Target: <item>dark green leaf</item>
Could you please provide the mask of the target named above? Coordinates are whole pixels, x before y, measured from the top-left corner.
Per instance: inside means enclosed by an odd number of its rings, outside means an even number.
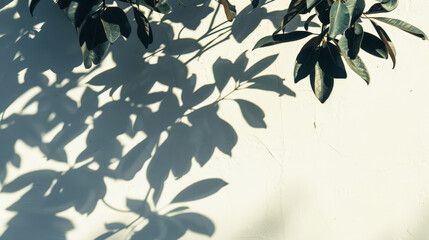
[[[333,44],[329,42],[327,43],[322,45],[318,62],[320,67],[326,75],[327,75],[333,78],[346,78],[347,76],[345,69],[345,67],[342,60],[341,55],[337,47]]]
[[[368,85],[370,82],[370,76],[368,71],[364,63],[360,57],[358,56],[354,59],[350,59],[344,51],[343,52],[337,42],[334,41],[342,56],[346,61],[346,62],[350,68],[364,80],[365,80]]]
[[[310,39],[303,47],[297,56],[294,68],[294,79],[295,83],[299,82],[302,79],[306,77],[312,72],[317,61],[320,53],[319,48],[318,46],[321,40],[320,37],[315,37],[311,39]]]
[[[80,45],[81,45],[84,58],[84,63],[86,67],[90,66],[89,60],[91,60],[95,65],[101,62],[108,50],[110,46],[110,42],[108,40],[104,31],[103,25],[99,14],[97,13],[87,18],[81,29],[79,36]]]
[[[258,128],[266,128],[266,124],[264,120],[265,115],[262,109],[255,104],[246,100],[240,99],[235,99],[235,100],[239,105],[243,116],[246,121],[251,127]]]
[[[352,59],[356,58],[359,52],[361,45],[363,37],[363,29],[360,24],[356,23],[355,25],[347,30],[346,31],[340,39],[339,41],[339,45],[342,50],[343,51]]]
[[[393,64],[393,68],[395,68],[396,62],[396,51],[392,41],[390,39],[386,32],[385,32],[383,28],[382,28],[378,25],[372,20],[370,20],[372,24],[377,32],[380,38],[383,42],[387,48],[390,57],[391,57]]]
[[[201,199],[211,195],[215,193],[228,184],[229,183],[227,183],[221,179],[217,178],[211,178],[213,179],[208,179],[202,180],[193,184],[189,186],[183,190],[178,194],[176,196],[172,201],[172,203],[192,201]]]
[[[328,25],[330,21],[329,16],[330,11],[330,7],[327,1],[323,1],[316,5],[315,9],[317,14],[320,21],[323,25]]]
[[[421,38],[424,40],[428,40],[428,39],[425,33],[416,27],[412,25],[401,20],[388,18],[384,17],[374,17],[371,19],[375,19],[385,23],[389,24],[398,28],[413,35]]]
[[[140,40],[146,48],[153,42],[153,37],[152,30],[150,26],[149,22],[142,12],[135,8],[133,8],[135,18],[138,26],[137,31],[138,36]]]
[[[338,35],[340,35],[344,33],[347,28],[349,28],[349,26],[351,19],[347,6],[344,4],[339,0],[338,0],[331,6],[330,15],[330,28],[328,33],[328,37],[332,39],[333,39]]]
[[[30,0],[30,4],[29,7],[31,16],[33,16],[33,13],[35,8],[40,1],[41,0]]]
[[[253,8],[256,8],[259,4],[259,0],[251,0],[251,1]]]
[[[383,13],[393,11],[398,5],[398,0],[383,0],[381,3],[377,3],[372,6],[371,7],[366,13],[366,14]]]
[[[327,100],[331,93],[333,88],[334,83],[334,79],[325,74],[321,68],[320,69],[319,63],[317,63],[314,70],[310,75],[310,83],[313,91],[315,95],[319,100],[322,104],[323,103]]]
[[[274,45],[281,43],[289,42],[299,40],[309,36],[313,34],[312,33],[305,31],[295,31],[290,33],[278,34],[272,35],[261,38],[255,45],[253,49]]]
[[[80,27],[83,22],[87,17],[90,18],[89,14],[90,14],[92,7],[99,1],[97,0],[72,0],[68,6],[65,10],[66,15],[76,28]]]
[[[311,9],[313,7],[319,2],[322,0],[306,0],[306,5],[307,9]]]
[[[111,43],[115,42],[121,33],[124,37],[128,38],[131,32],[131,27],[129,23],[128,19],[126,15],[122,9],[117,7],[109,7],[105,9],[101,15],[101,17],[103,24],[104,29],[107,37]]]
[[[359,19],[363,12],[365,7],[365,0],[348,0],[345,4],[349,10],[349,11],[351,18],[351,25],[355,24],[355,22]]]
[[[388,58],[388,53],[387,48],[383,42],[382,40],[370,33],[366,32],[364,32],[361,47],[363,50],[377,57],[383,58],[386,59]]]
[[[314,14],[312,15],[305,21],[304,26],[305,30],[307,31],[309,27],[309,25],[314,18],[317,14]]]

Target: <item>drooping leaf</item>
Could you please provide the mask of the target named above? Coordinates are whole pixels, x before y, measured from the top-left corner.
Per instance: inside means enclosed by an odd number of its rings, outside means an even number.
[[[80,44],[83,49],[84,45],[88,51],[88,52],[84,49],[82,50],[84,57],[85,68],[90,65],[88,61],[91,60],[95,64],[99,64],[106,54],[110,46],[110,42],[108,40],[104,31],[103,25],[100,16],[99,12],[95,14],[87,18],[87,19],[83,25],[80,32],[79,37]]]
[[[367,52],[377,57],[387,59],[388,57],[388,52],[387,48],[383,42],[383,41],[379,39],[379,38],[372,34],[367,32],[364,32],[362,41],[361,46],[362,49]]]
[[[359,19],[363,12],[365,7],[365,0],[347,0],[345,4],[349,10],[349,13],[351,17],[351,20],[350,25],[353,25]]]
[[[119,37],[121,33],[124,37],[128,38],[131,32],[131,27],[129,23],[128,19],[126,15],[122,9],[117,7],[108,7],[101,13],[101,18],[106,35],[108,39],[111,43],[115,42]]]
[[[390,57],[391,57],[393,64],[393,68],[395,68],[396,62],[396,51],[392,41],[390,39],[386,32],[385,32],[383,28],[382,28],[378,25],[372,20],[370,20],[372,24],[377,32],[379,36],[387,48]]]
[[[325,74],[321,68],[320,67],[318,62],[315,66],[314,70],[310,75],[310,83],[313,91],[315,95],[319,100],[323,104],[329,97],[332,91],[334,83],[334,79]]]
[[[243,116],[246,121],[251,127],[258,128],[267,128],[266,124],[264,120],[265,115],[263,111],[260,107],[253,103],[246,100],[240,99],[236,99],[234,100],[238,103],[241,110]]]
[[[211,195],[215,193],[228,184],[229,183],[227,183],[221,179],[217,178],[210,178],[212,179],[208,179],[202,180],[193,184],[189,186],[183,190],[178,194],[176,196],[172,201],[172,203],[192,201],[201,199]]]
[[[256,43],[253,49],[275,45],[281,43],[289,42],[299,40],[309,36],[313,34],[312,33],[305,31],[295,31],[290,33],[278,34],[270,35],[262,38]]]
[[[30,0],[30,4],[29,7],[31,16],[33,16],[33,13],[35,8],[40,1],[41,0]]]
[[[320,22],[324,25],[328,25],[330,21],[330,7],[327,1],[323,1],[316,5],[315,9]]]
[[[294,79],[295,83],[299,82],[300,80],[305,78],[306,77],[312,72],[317,61],[320,53],[319,47],[318,46],[321,40],[320,37],[315,37],[311,39],[303,46],[303,47],[297,56],[294,68]]]
[[[332,39],[333,39],[338,35],[340,35],[344,33],[349,26],[351,19],[347,6],[340,1],[342,0],[337,0],[339,1],[334,2],[332,6],[331,5],[330,16],[330,28],[328,33],[328,37]]]
[[[404,31],[420,38],[424,40],[428,40],[427,36],[426,35],[423,31],[412,25],[408,23],[401,20],[383,17],[372,17],[372,18],[391,25],[396,27]]]
[[[323,44],[320,50],[320,54],[318,62],[319,66],[323,71],[324,73],[332,78],[346,78],[347,74],[345,70],[345,67],[342,60],[341,55],[337,47],[333,44],[329,42]]]
[[[72,23],[78,29],[87,17],[90,18],[89,14],[90,14],[92,7],[99,1],[97,0],[72,0],[68,5],[68,6],[65,10],[65,12],[67,16]]]
[[[350,68],[364,80],[368,85],[370,82],[370,76],[368,71],[364,63],[360,57],[358,56],[354,59],[350,59],[350,58],[340,47],[338,43],[334,41],[341,54]]]
[[[137,9],[133,8],[134,15],[138,26],[137,31],[138,36],[140,40],[146,48],[153,42],[153,37],[152,30],[149,23],[148,19],[144,16],[144,14]]]
[[[306,9],[306,0],[292,0],[289,6],[287,14],[283,17],[281,24],[281,27],[274,32],[275,35],[277,33],[284,29],[289,22],[300,13]]]
[[[305,22],[304,25],[305,30],[307,31],[309,27],[309,25],[314,18],[314,17],[318,15],[316,14],[311,15]]]
[[[393,11],[398,5],[398,0],[384,0],[379,3],[377,3],[370,7],[370,8],[366,13],[366,14],[383,13]]]
[[[360,24],[356,23],[353,27],[350,28],[343,34],[338,43],[341,48],[351,59],[355,59],[357,56],[359,52],[364,34],[362,26]]]

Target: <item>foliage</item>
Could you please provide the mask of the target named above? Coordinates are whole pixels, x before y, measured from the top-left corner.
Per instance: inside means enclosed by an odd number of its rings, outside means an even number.
[[[256,43],[255,48],[259,48],[302,39],[314,35],[304,46],[297,57],[294,69],[294,78],[296,83],[309,76],[313,91],[317,98],[323,103],[327,100],[333,88],[334,79],[347,77],[342,57],[352,70],[369,84],[370,76],[364,63],[358,55],[360,49],[376,56],[387,59],[390,55],[394,68],[396,64],[396,51],[393,43],[383,28],[376,23],[377,21],[394,26],[424,40],[428,40],[426,35],[421,30],[406,22],[397,19],[382,17],[371,17],[372,14],[391,12],[398,6],[398,0],[380,0],[365,11],[365,0],[292,0],[279,28],[273,35],[262,38]],[[85,67],[89,68],[94,64],[98,64],[106,54],[109,48],[121,35],[127,39],[131,32],[130,24],[124,10],[119,7],[107,5],[105,0],[91,0],[87,1],[71,0],[58,0],[57,5],[65,11],[67,16],[79,32],[79,41],[81,48]],[[165,14],[170,13],[172,9],[167,0],[118,0],[128,4],[132,7],[137,28],[137,33],[140,40],[146,49],[153,41],[153,33],[148,19],[144,13],[143,8]],[[285,28],[297,15],[314,12],[304,24],[305,31],[297,31],[284,33]],[[228,21],[232,21],[237,14],[236,8],[227,0],[218,0],[223,7]],[[314,34],[308,31],[309,24],[317,16],[321,24],[321,34]],[[377,32],[378,37],[364,31],[360,19],[369,20]],[[40,0],[31,0],[29,4],[31,15]],[[251,4],[255,9],[258,5],[260,0],[252,0]],[[282,34],[278,33],[283,30]]]
[[[327,100],[334,86],[334,78],[346,78],[347,74],[342,59],[343,58],[351,70],[358,74],[368,85],[370,82],[370,76],[364,63],[358,55],[361,49],[377,57],[386,59],[390,56],[394,68],[396,64],[396,51],[393,43],[386,32],[376,21],[391,25],[424,40],[428,40],[427,36],[418,28],[401,20],[384,17],[372,17],[373,14],[391,12],[398,6],[398,0],[380,0],[365,11],[365,0],[292,0],[287,13],[284,17],[280,28],[272,35],[264,37],[257,42],[254,48],[259,48],[302,39],[314,35],[302,48],[296,59],[294,70],[294,79],[296,83],[309,76],[314,95],[323,103]],[[284,33],[286,27],[296,15],[314,12],[304,24],[305,31],[296,31]],[[317,16],[321,25],[321,30],[319,34],[308,32],[309,23]],[[370,21],[378,36],[365,32],[361,24],[361,19]]]

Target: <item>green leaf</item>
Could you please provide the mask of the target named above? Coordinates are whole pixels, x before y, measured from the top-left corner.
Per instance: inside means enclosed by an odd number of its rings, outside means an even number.
[[[345,67],[342,60],[341,55],[337,47],[333,44],[329,42],[323,44],[321,49],[320,50],[320,54],[318,62],[321,69],[323,69],[323,72],[327,75],[333,78],[346,78],[347,76],[345,69]]]
[[[30,0],[30,3],[29,8],[31,16],[33,16],[33,13],[35,8],[40,1],[41,0]]]
[[[371,19],[375,19],[385,23],[389,24],[398,28],[402,30],[415,36],[419,37],[424,40],[428,40],[427,36],[426,35],[423,31],[412,25],[408,23],[401,20],[383,17],[374,17]]]
[[[345,4],[349,10],[349,13],[351,17],[351,22],[350,24],[352,25],[359,19],[363,12],[365,7],[365,0],[348,0]]]
[[[363,39],[362,38],[361,48],[365,51],[377,57],[387,59],[388,57],[388,53],[387,48],[383,42],[383,41],[379,39],[379,38],[372,34],[367,32],[364,32]]]
[[[345,60],[349,67],[364,80],[365,80],[368,85],[370,82],[370,76],[368,71],[364,63],[360,57],[358,56],[354,59],[350,59],[347,55],[340,47],[338,43],[334,41],[342,56]]]
[[[321,39],[319,36],[311,39],[305,44],[297,56],[294,68],[294,79],[295,83],[299,83],[298,82],[306,77],[312,72],[317,61],[320,53],[318,45],[320,44]]]
[[[91,66],[89,60],[96,64],[100,63],[106,54],[110,46],[110,42],[108,40],[104,31],[103,25],[100,17],[100,13],[98,12],[93,15],[87,18],[81,29],[79,36],[79,41],[82,48],[82,52],[84,57],[84,63],[87,68]]]
[[[208,179],[202,180],[193,184],[189,186],[183,190],[178,194],[176,196],[172,201],[171,203],[184,202],[198,200],[206,197],[211,195],[215,193],[228,184],[229,183],[227,183],[221,179],[217,178],[211,178],[213,179]]]
[[[339,0],[335,2],[334,2],[332,6],[331,5],[330,16],[330,29],[328,33],[328,37],[332,39],[333,39],[338,35],[342,35],[349,26],[351,18],[348,9],[345,4],[344,4]]]
[[[322,0],[306,0],[306,5],[307,9],[311,9],[313,7],[319,2]]]
[[[138,36],[140,40],[146,48],[153,42],[153,36],[151,28],[149,22],[142,12],[135,8],[133,8],[134,15],[138,26],[137,31]]]
[[[305,31],[296,31],[292,32],[283,34],[277,34],[264,37],[259,40],[255,45],[253,49],[275,45],[281,43],[289,42],[299,40],[309,36],[313,34],[312,33]]]
[[[253,0],[251,1],[253,8],[256,8],[259,4],[259,0]]]
[[[386,32],[385,32],[383,28],[382,28],[378,25],[372,20],[370,19],[371,22],[378,34],[380,38],[383,42],[387,48],[390,57],[391,57],[393,64],[393,68],[395,68],[396,62],[396,51],[392,41],[390,39]]]
[[[330,21],[329,19],[330,7],[327,1],[323,1],[316,5],[315,9],[318,16],[320,22],[324,25],[328,25]]]
[[[234,100],[238,103],[241,110],[243,116],[246,121],[251,127],[258,128],[267,128],[266,124],[264,120],[265,115],[262,109],[255,104],[246,100],[240,99],[236,99]]]
[[[314,18],[317,14],[314,14],[312,15],[305,21],[304,26],[305,30],[308,31],[309,25]]]
[[[310,83],[313,91],[315,95],[319,100],[322,104],[328,99],[332,91],[334,83],[334,79],[325,74],[319,65],[319,63],[318,62],[315,66],[314,70],[310,75]]]
[[[97,0],[72,0],[68,6],[65,10],[65,12],[67,16],[72,23],[76,28],[79,28],[85,19],[90,17],[89,15],[93,6],[99,1]]]
[[[115,42],[119,37],[121,33],[123,36],[128,38],[131,32],[131,27],[130,25],[127,17],[123,10],[117,7],[108,7],[102,12],[101,17],[101,18],[106,35],[108,39],[111,43]]]
[[[289,6],[287,14],[283,17],[281,24],[281,27],[274,32],[277,33],[284,29],[289,22],[300,13],[304,10],[306,9],[306,0],[292,0]]]
[[[347,30],[346,31],[340,39],[338,43],[340,47],[351,59],[355,59],[357,56],[359,52],[361,45],[363,37],[363,29],[361,25],[357,23],[355,25]]]
[[[398,0],[384,0],[380,3],[377,3],[370,7],[370,8],[366,13],[366,14],[383,13],[393,11],[398,5]]]

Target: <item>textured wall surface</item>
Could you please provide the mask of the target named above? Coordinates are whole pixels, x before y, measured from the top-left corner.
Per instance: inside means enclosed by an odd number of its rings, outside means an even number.
[[[429,43],[389,26],[385,27],[397,49],[397,66],[393,71],[391,61],[372,57],[365,52],[361,54],[372,76],[369,86],[349,69],[347,80],[336,80],[332,95],[323,106],[314,96],[308,80],[294,84],[292,75],[295,58],[305,40],[251,51],[258,39],[273,32],[280,22],[290,1],[274,0],[255,10],[251,10],[250,1],[232,1],[241,13],[233,23],[226,23],[223,11],[215,1],[197,8],[189,4],[185,9],[173,0],[174,14],[167,17],[155,13],[151,15],[155,43],[146,51],[138,40],[134,28],[130,39],[116,42],[100,66],[89,70],[83,69],[76,32],[60,10],[50,1],[41,2],[31,19],[26,1],[0,2],[0,187],[0,240],[35,239],[94,239],[106,232],[119,230],[108,239],[170,239],[184,225],[189,229],[181,239],[252,240],[345,240],[429,240],[429,76]],[[427,16],[429,0],[402,0],[395,11],[386,15],[405,20],[429,34]],[[215,179],[196,191],[208,192],[221,189],[207,197],[181,203],[170,203],[183,188],[205,179]],[[267,79],[264,87],[246,87],[233,91],[239,80]],[[147,197],[152,212],[141,219],[143,201]],[[293,21],[289,30],[300,27],[306,17]],[[175,226],[172,215],[181,214],[183,222]],[[178,206],[190,207],[180,212],[167,213]],[[199,90],[192,95],[193,80]],[[372,33],[372,27],[366,22],[362,25]],[[118,230],[137,219],[130,227]],[[240,107],[246,109],[244,118]]]

